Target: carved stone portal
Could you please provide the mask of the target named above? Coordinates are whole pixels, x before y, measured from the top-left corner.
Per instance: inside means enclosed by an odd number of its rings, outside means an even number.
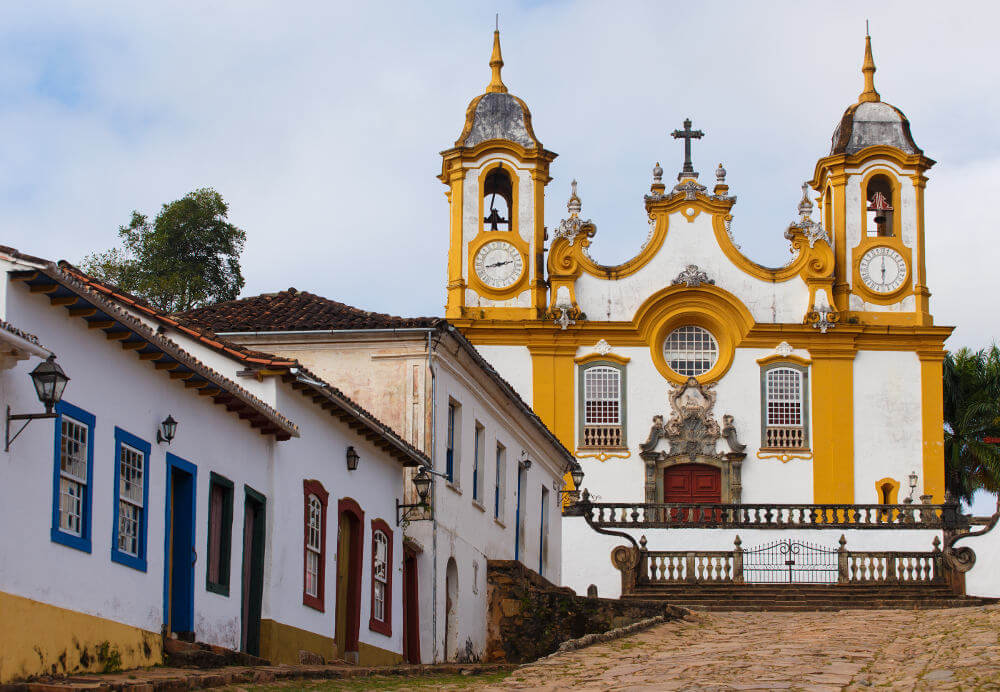
[[[713,412],[717,396],[713,385],[702,385],[694,378],[690,378],[682,385],[673,387],[667,398],[672,412],[665,423],[662,415],[655,415],[648,439],[640,445],[640,456],[646,463],[645,486],[645,502],[650,503],[663,502],[663,481],[665,469],[681,464],[695,463],[719,468],[721,473],[721,502],[726,503],[740,503],[742,494],[741,471],[742,463],[746,456],[744,444],[739,443],[732,416],[723,416],[724,426],[721,430]],[[716,452],[719,439],[725,439],[729,447],[729,453]]]

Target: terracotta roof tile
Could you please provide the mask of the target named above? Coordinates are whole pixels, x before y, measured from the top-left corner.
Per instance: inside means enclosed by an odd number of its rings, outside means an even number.
[[[259,295],[194,309],[178,315],[188,323],[216,332],[283,331],[323,331],[332,330],[429,328],[438,326],[443,320],[439,318],[427,317],[406,318],[364,310],[293,288],[284,291]]]

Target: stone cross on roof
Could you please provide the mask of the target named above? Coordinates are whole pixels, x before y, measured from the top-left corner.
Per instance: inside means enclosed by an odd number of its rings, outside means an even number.
[[[684,121],[684,130],[676,130],[672,132],[671,136],[676,139],[680,138],[684,139],[685,149],[685,159],[682,171],[678,175],[678,180],[687,177],[698,178],[698,173],[694,171],[691,158],[691,139],[699,139],[704,136],[704,132],[690,129],[692,122],[689,118]]]

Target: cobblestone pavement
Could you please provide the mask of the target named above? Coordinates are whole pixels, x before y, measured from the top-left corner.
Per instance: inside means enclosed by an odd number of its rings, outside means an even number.
[[[500,684],[483,689],[530,689],[769,690],[828,690],[886,688],[905,690],[1000,690],[1000,604],[985,607],[916,611],[849,611],[818,613],[697,613],[685,620],[665,623],[627,638],[553,656],[518,669]]]

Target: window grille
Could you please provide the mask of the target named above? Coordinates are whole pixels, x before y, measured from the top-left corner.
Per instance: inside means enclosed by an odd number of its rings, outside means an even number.
[[[309,513],[308,518],[306,544],[306,561],[305,590],[307,596],[319,597],[320,568],[322,529],[322,504],[317,497],[310,495],[308,502]]]
[[[60,514],[59,529],[78,536],[83,534],[83,500],[89,480],[87,476],[87,459],[89,430],[87,426],[63,414],[61,418],[60,453]]]
[[[790,449],[806,449],[804,398],[804,377],[801,371],[786,367],[779,367],[768,370],[765,375],[765,433],[764,446],[769,448]]]
[[[664,357],[669,367],[678,374],[686,377],[702,375],[710,370],[717,363],[719,352],[718,344],[714,336],[704,328],[693,325],[686,325],[676,329],[669,334],[664,343],[663,348]]]
[[[385,533],[381,531],[374,531],[373,582],[373,610],[372,617],[379,621],[386,622],[385,600],[388,578],[388,539]]]
[[[119,507],[118,550],[134,557],[140,557],[140,539],[143,517],[144,462],[146,457],[142,452],[122,443],[119,449]]]
[[[584,372],[585,425],[619,425],[621,421],[620,413],[621,391],[621,379],[620,372],[614,368],[604,366],[590,367]]]

